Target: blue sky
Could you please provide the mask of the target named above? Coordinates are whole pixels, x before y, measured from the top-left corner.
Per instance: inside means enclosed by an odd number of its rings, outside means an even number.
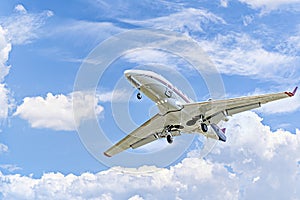
[[[259,109],[234,116],[226,123],[220,125],[227,128],[228,140],[227,144],[219,143],[204,159],[200,159],[198,154],[201,137],[186,136],[181,139],[177,138],[171,148],[175,151],[183,142],[192,140],[191,146],[172,162],[162,167],[159,163],[163,161],[164,155],[154,158],[151,166],[128,169],[119,162],[99,162],[98,157],[89,153],[79,138],[73,116],[72,100],[75,96],[86,99],[79,106],[79,118],[86,124],[96,113],[99,124],[108,138],[114,142],[121,138],[131,129],[147,120],[156,110],[153,103],[145,97],[139,103],[135,98],[136,91],[127,83],[123,76],[123,71],[134,67],[150,69],[160,73],[188,94],[195,93],[195,99],[201,101],[207,100],[210,96],[203,79],[188,67],[188,63],[182,59],[163,51],[144,49],[127,53],[113,62],[105,72],[98,83],[96,97],[73,91],[76,76],[91,51],[114,35],[137,29],[165,30],[183,35],[196,41],[221,74],[227,97],[234,97],[291,90],[300,83],[300,0],[266,0],[174,1],[117,1],[91,0],[57,1],[2,0],[0,6],[0,198],[11,199],[75,198],[80,199],[96,198],[101,199],[156,199],[163,197],[170,199],[187,199],[197,195],[211,199],[253,199],[259,197],[283,199],[300,198],[300,133],[299,128],[300,106],[300,96],[266,105]],[[114,111],[119,105],[129,110],[130,123],[124,122],[128,127],[118,123],[122,115]],[[142,151],[156,151],[167,145],[165,141],[160,141]],[[135,160],[135,167],[145,166],[144,161]],[[144,168],[150,169],[154,173],[142,174]],[[89,110],[89,105],[95,109]],[[146,155],[151,158],[150,152]]]

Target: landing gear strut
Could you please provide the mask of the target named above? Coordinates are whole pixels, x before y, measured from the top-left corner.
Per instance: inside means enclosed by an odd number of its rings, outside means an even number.
[[[142,97],[141,93],[137,93],[137,99],[140,99],[138,100],[142,99]]]

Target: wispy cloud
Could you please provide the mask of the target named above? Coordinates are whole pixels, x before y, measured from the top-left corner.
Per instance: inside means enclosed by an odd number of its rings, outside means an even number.
[[[245,3],[251,6],[252,8],[257,9],[261,9],[264,11],[262,12],[267,12],[278,9],[282,8],[282,7],[290,5],[291,7],[289,8],[291,8],[296,5],[298,5],[299,7],[300,1],[298,0],[239,0],[240,2]]]
[[[121,102],[125,101],[127,102],[130,98],[132,94],[132,91],[128,91],[128,90],[124,88],[125,89],[116,89],[112,91],[102,91],[98,92],[97,97],[101,102]]]
[[[7,151],[9,150],[7,145],[0,143],[0,154],[3,153],[9,152]]]
[[[64,21],[60,24],[59,24],[50,31],[49,35],[59,36],[61,37],[65,37],[69,39],[73,39],[72,41],[82,42],[86,43],[89,39],[93,43],[98,44],[99,42],[104,40],[116,34],[126,30],[126,29],[121,28],[114,24],[110,22],[96,22],[80,20],[66,20],[68,21]],[[80,38],[80,40],[77,39]]]
[[[167,30],[175,31],[183,33],[196,32],[204,32],[204,27],[211,23],[220,24],[225,24],[226,22],[220,17],[206,10],[202,9],[186,8],[179,11],[166,16],[159,17],[143,21],[131,20],[124,19],[123,21],[137,25],[145,27]]]
[[[29,43],[38,38],[39,38],[39,34],[41,33],[41,28],[49,17],[53,16],[53,12],[48,10],[40,13],[28,13],[26,9],[23,5],[20,4],[15,7],[15,12],[13,15],[6,17],[1,17],[0,20],[0,25],[2,25],[7,32],[8,37],[10,41],[14,44],[25,44]]]
[[[22,170],[22,168],[17,166],[18,165],[8,164],[1,164],[0,167],[1,168],[6,170],[12,173],[13,172],[17,171]]]
[[[266,50],[261,42],[244,33],[233,33],[226,35],[222,35],[220,34],[212,40],[201,41],[201,44],[206,52],[211,56],[211,58],[221,73],[232,75],[236,75],[249,76],[253,78],[262,80],[286,83],[287,82],[298,82],[299,68],[296,64],[299,60],[299,57],[274,51]]]
[[[138,49],[140,50],[133,51],[125,55],[124,58],[129,62],[137,64],[140,66],[149,67],[158,69],[162,70],[166,70],[170,72],[174,72],[175,68],[177,70],[186,70],[193,67],[189,66],[188,63],[181,58],[173,54],[166,52],[162,50],[150,49]]]

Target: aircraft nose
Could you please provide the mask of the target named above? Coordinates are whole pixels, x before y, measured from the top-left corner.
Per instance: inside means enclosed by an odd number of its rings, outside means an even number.
[[[125,76],[128,77],[132,75],[132,70],[125,70],[124,73]]]
[[[138,70],[126,70],[125,69],[124,74],[127,78],[130,76],[134,76],[140,74]]]

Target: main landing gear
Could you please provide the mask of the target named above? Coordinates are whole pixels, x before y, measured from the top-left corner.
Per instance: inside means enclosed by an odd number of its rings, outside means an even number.
[[[174,143],[173,142],[173,138],[171,134],[168,134],[166,138],[167,138],[167,142],[170,144]]]
[[[138,100],[142,99],[142,96],[140,92],[138,93],[137,94],[137,99],[140,99]]]
[[[205,123],[201,123],[200,127],[201,125],[201,129],[203,132],[207,132],[208,131],[208,127]]]

